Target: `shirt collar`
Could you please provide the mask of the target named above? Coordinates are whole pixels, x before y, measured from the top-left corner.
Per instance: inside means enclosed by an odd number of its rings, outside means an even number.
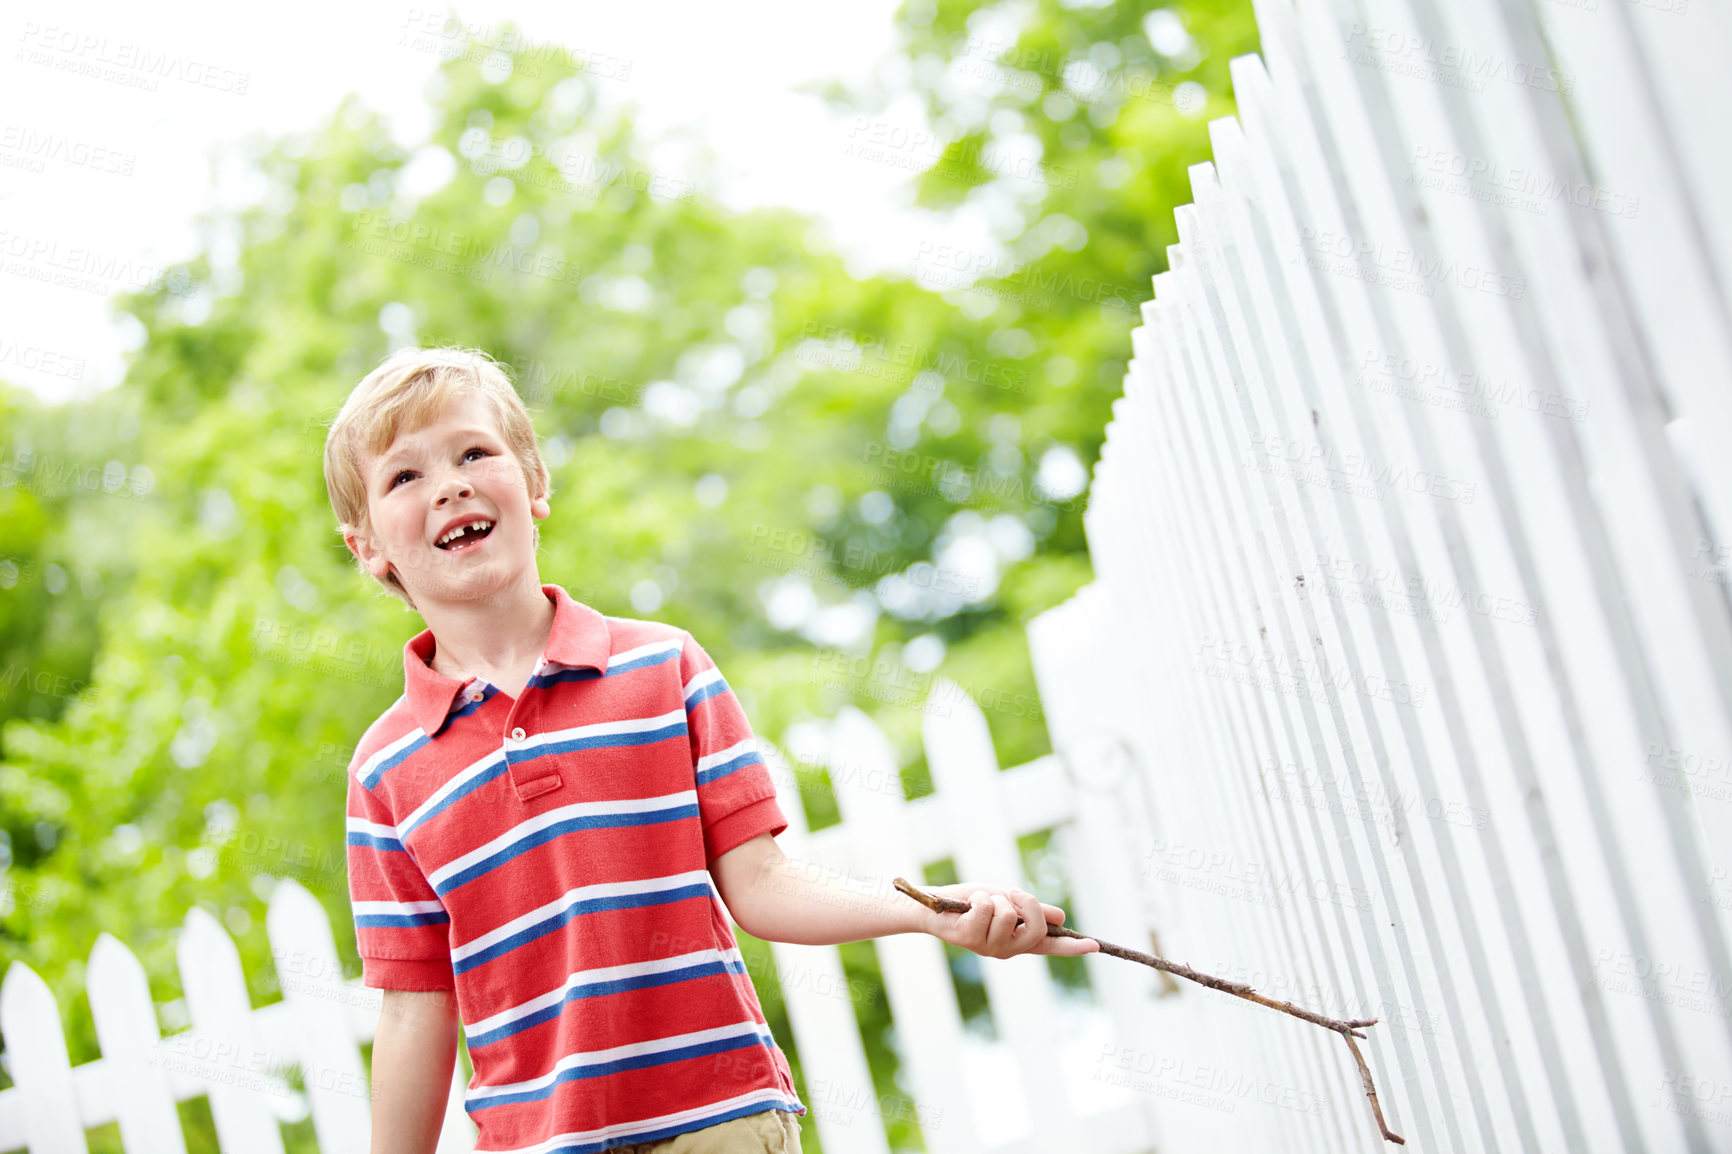
[[[587,667],[605,673],[610,650],[609,634],[603,614],[571,597],[558,584],[541,584],[542,593],[555,604],[555,616],[543,655],[546,661],[570,667]],[[435,671],[429,663],[435,651],[435,639],[430,627],[409,640],[404,647],[405,695],[410,714],[424,733],[432,736],[441,731],[465,683]]]

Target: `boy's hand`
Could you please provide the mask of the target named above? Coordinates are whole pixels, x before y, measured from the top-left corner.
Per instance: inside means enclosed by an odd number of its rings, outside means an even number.
[[[973,909],[966,913],[940,913],[927,910],[927,933],[986,957],[1006,958],[1025,953],[1071,956],[1097,952],[1100,944],[1091,938],[1048,937],[1045,930],[1047,923],[1062,925],[1066,913],[1059,907],[1042,903],[1033,895],[1019,889],[1008,890],[995,886],[962,883],[925,889],[936,896],[972,902]]]

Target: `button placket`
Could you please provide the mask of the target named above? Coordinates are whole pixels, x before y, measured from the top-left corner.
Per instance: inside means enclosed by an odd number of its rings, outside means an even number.
[[[527,801],[558,788],[562,784],[560,776],[555,772],[546,772],[539,776],[525,780],[525,774],[531,771],[520,771],[519,762],[520,748],[529,735],[522,725],[514,725],[508,732],[504,743],[508,772],[517,798],[521,801]],[[518,708],[529,695],[527,689],[518,698],[507,721],[515,721]]]

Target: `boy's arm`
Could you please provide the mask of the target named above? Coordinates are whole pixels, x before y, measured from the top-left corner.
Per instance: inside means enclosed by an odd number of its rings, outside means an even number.
[[[935,932],[938,915],[896,891],[888,895],[867,893],[853,878],[843,878],[798,859],[785,856],[771,834],[763,832],[712,860],[709,869],[732,919],[748,933],[763,940],[818,945],[835,944],[910,932]]]
[[[1022,891],[966,883],[925,889],[934,894],[972,902],[975,907],[965,914],[935,913],[899,892],[874,893],[860,880],[783,854],[771,835],[766,832],[714,858],[709,868],[731,916],[742,929],[761,940],[820,945],[855,941],[907,932],[924,932],[984,956],[1004,958],[1023,953],[1073,955],[1098,951],[1095,940],[1046,936],[1045,923],[1063,924],[1064,911]]]
[[[458,1043],[458,1013],[452,991],[386,990],[372,1051],[372,1130],[370,1154],[433,1154],[439,1138],[452,1083]]]
[[[362,753],[378,747],[364,739],[349,769],[347,812],[347,856],[349,891],[364,985],[385,991],[372,1049],[372,1154],[434,1154],[452,1087],[459,1017],[449,945],[450,918],[438,896],[401,840],[388,799],[369,789],[359,776],[368,764]]]

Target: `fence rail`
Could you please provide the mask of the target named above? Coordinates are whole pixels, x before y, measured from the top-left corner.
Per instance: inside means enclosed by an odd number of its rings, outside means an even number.
[[[1728,17],[1705,6],[1258,0],[1262,55],[1231,62],[1239,116],[1211,124],[1212,162],[1191,169],[1193,203],[1176,210],[1179,240],[1143,314],[1084,516],[1097,582],[1035,629],[1076,662],[1120,670],[1133,694],[1046,701],[1054,732],[1115,733],[1138,751],[1157,810],[1150,868],[1167,895],[1160,926],[1180,957],[1327,1012],[1379,1017],[1366,1046],[1391,1123],[1422,1151],[1704,1150],[1732,1148],[1732,977],[1723,912],[1732,904],[1732,621],[1725,582],[1732,553],[1732,215],[1727,202]],[[1324,1077],[1325,1095],[1233,1124],[1245,1148],[1330,1152],[1379,1147],[1363,1095],[1339,1051],[1295,1024],[1209,1009],[1219,1028],[1198,1049],[1277,1087]],[[1219,1121],[1177,1101],[1162,1114],[1179,1151],[1220,1146]]]

